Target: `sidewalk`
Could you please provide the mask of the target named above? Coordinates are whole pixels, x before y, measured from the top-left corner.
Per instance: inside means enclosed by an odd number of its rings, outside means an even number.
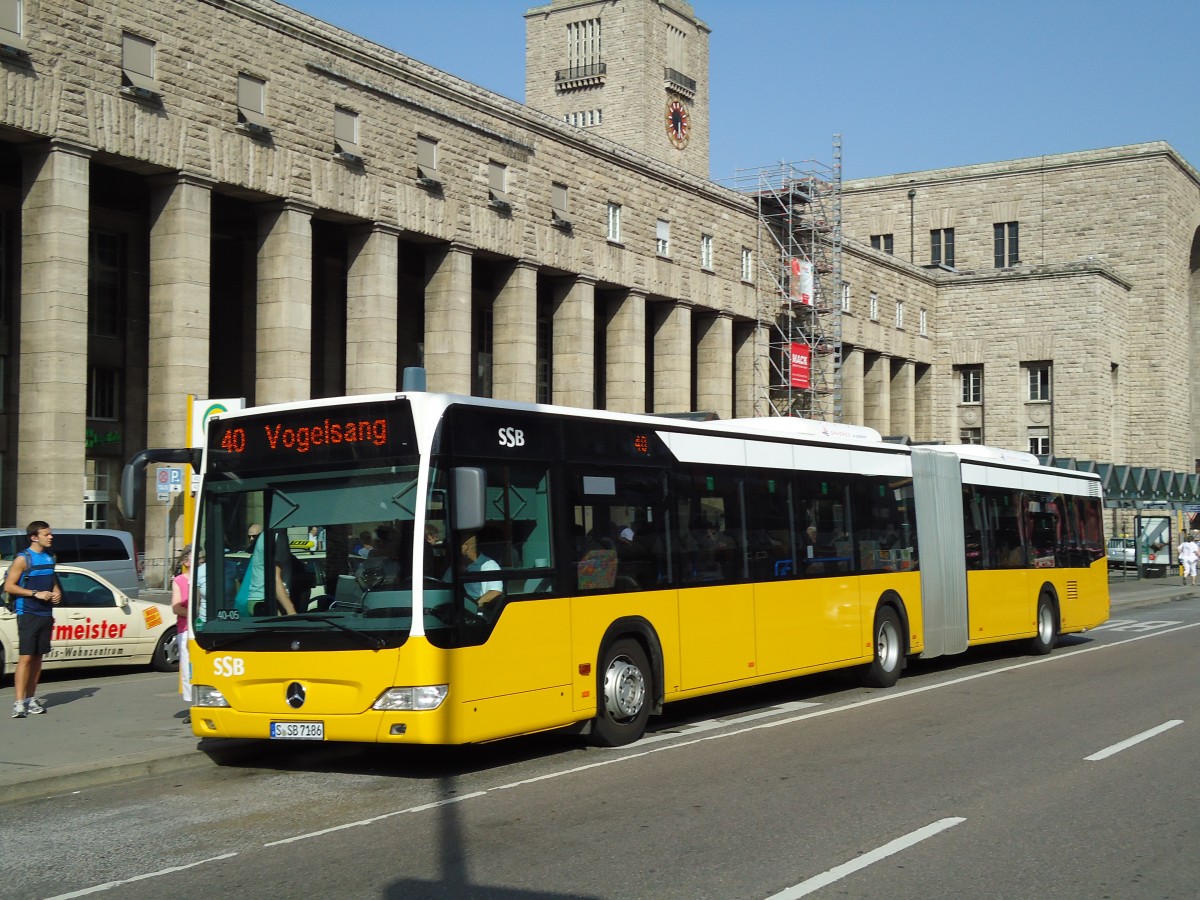
[[[38,691],[47,701],[49,713],[20,720],[0,718],[0,804],[53,795],[109,783],[212,765],[211,758],[203,749],[232,748],[233,742],[198,740],[182,720],[186,714],[178,693],[178,676],[173,674],[147,674],[135,669],[124,671],[115,669],[83,687],[66,672],[49,674]],[[1109,580],[1113,617],[1119,616],[1121,611],[1160,602],[1200,599],[1200,589],[1181,586],[1179,578],[1122,580],[1119,574]],[[0,710],[6,717],[14,697],[11,675],[0,689]]]

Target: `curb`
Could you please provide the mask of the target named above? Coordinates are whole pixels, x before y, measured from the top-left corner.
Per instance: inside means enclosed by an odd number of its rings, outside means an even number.
[[[0,806],[37,799],[46,799],[63,794],[147,776],[161,775],[192,769],[212,762],[196,746],[164,752],[160,750],[131,754],[103,761],[65,766],[0,778]]]

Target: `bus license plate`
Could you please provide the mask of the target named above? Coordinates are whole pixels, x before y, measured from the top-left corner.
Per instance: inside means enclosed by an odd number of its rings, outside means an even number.
[[[270,738],[275,739],[302,740],[313,740],[320,741],[324,739],[323,722],[270,722]]]

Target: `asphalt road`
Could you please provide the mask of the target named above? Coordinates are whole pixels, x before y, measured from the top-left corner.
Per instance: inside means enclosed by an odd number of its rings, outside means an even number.
[[[1196,708],[1200,698],[1200,609],[1177,603],[1126,610],[1094,633],[1067,640],[1048,657],[1027,657],[1008,646],[977,649],[960,658],[914,664],[895,689],[862,690],[844,673],[805,679],[674,706],[652,735],[633,747],[603,752],[554,734],[476,748],[405,753],[374,747],[258,745],[225,765],[0,807],[0,862],[7,897],[217,895],[263,896],[577,898],[960,897],[1194,897],[1200,869],[1196,853],[1200,791],[1189,770],[1200,752]]]

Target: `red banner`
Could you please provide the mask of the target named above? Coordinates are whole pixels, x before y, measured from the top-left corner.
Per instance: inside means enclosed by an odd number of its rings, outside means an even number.
[[[792,342],[790,348],[790,361],[789,366],[790,386],[799,389],[811,389],[811,348],[805,342]]]

